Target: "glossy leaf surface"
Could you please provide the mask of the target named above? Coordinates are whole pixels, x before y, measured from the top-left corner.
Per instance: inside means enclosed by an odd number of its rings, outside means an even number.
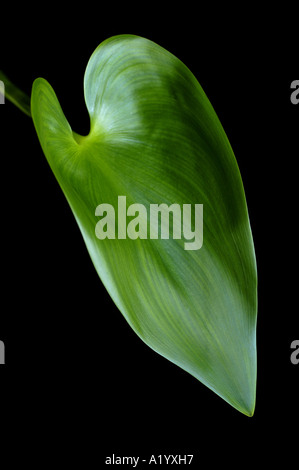
[[[223,129],[209,101],[198,82],[186,66],[173,55],[149,40],[125,34],[108,39],[97,48],[89,61],[84,78],[85,101],[90,117],[90,133],[84,137],[73,133],[53,90],[46,80],[39,78],[34,82],[31,101],[31,113],[43,151],[72,209],[97,272],[115,303],[135,332],[154,350],[194,376],[238,410],[252,416],[255,404],[256,372],[256,352],[257,276],[254,249],[242,180],[233,152]],[[150,215],[151,204],[192,204],[203,204],[203,246],[196,250],[184,250],[184,239],[150,239],[150,220],[142,214],[136,231],[147,226],[147,238],[118,238],[118,196],[126,196],[126,209],[133,204],[142,204]],[[115,207],[115,238],[98,239],[95,232],[97,222],[96,207],[105,203]],[[127,215],[127,223],[134,219]]]

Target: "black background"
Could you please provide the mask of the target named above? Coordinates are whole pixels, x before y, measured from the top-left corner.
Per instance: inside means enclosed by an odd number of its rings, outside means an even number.
[[[239,466],[247,462],[256,464],[262,458],[270,464],[281,458],[290,463],[296,462],[299,416],[298,383],[299,366],[290,363],[290,343],[298,337],[297,274],[297,176],[299,107],[290,103],[290,83],[298,77],[294,16],[272,11],[266,14],[247,9],[230,13],[215,6],[210,12],[173,5],[171,11],[149,4],[106,8],[92,3],[65,9],[62,5],[11,11],[6,6],[2,20],[0,66],[11,79],[29,94],[33,80],[40,75],[50,82],[73,129],[80,134],[87,134],[89,123],[83,97],[83,76],[88,59],[100,42],[115,34],[136,34],[155,41],[181,59],[197,77],[216,111],[232,145],[240,168],[246,193],[256,250],[259,277],[258,350],[258,378],[256,411],[252,419],[242,415],[189,375],[149,349],[128,326],[103,288],[90,260],[75,221],[42,152],[31,120],[8,102],[0,107],[2,292],[0,336],[6,347],[6,365],[0,369],[2,427],[4,432],[2,444],[12,464],[17,458],[34,466],[78,463],[79,467],[104,466],[105,457],[110,455],[148,457],[152,454],[194,454],[193,466],[221,464]]]

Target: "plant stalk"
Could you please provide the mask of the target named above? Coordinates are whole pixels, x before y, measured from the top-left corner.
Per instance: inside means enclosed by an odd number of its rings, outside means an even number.
[[[1,69],[0,72],[0,79],[4,85],[4,96],[12,103],[28,116],[31,117],[30,97],[24,92],[7,77]]]

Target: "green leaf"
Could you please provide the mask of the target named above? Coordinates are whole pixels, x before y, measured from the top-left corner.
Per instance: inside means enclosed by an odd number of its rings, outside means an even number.
[[[84,137],[73,132],[49,83],[39,77],[33,84],[31,106],[33,120],[44,153],[70,205],[98,274],[116,305],[139,337],[154,350],[191,374],[242,413],[252,416],[255,404],[256,369],[257,274],[253,243],[243,185],[237,164],[227,137],[204,91],[187,67],[173,55],[149,40],[135,36],[123,35],[107,39],[95,50],[87,66],[84,81],[85,99],[90,118],[90,133]],[[195,204],[203,204],[203,245],[195,249],[186,249],[186,238],[174,238],[174,231],[182,229],[177,217],[170,218],[169,238],[151,238],[152,221],[150,217],[152,205],[178,204],[180,209],[189,203],[193,214],[191,230],[196,231]],[[102,239],[97,238],[96,227],[98,222],[102,223]],[[131,205],[131,216],[124,215],[118,201],[128,209]],[[112,236],[115,215],[115,238],[107,238]],[[127,226],[134,240],[123,230]]]

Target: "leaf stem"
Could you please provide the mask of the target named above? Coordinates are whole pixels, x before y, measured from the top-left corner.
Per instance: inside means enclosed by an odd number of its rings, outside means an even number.
[[[30,102],[30,97],[17,86],[13,83],[10,80],[4,73],[1,69],[0,72],[0,79],[4,84],[4,96],[28,116],[31,117]]]

